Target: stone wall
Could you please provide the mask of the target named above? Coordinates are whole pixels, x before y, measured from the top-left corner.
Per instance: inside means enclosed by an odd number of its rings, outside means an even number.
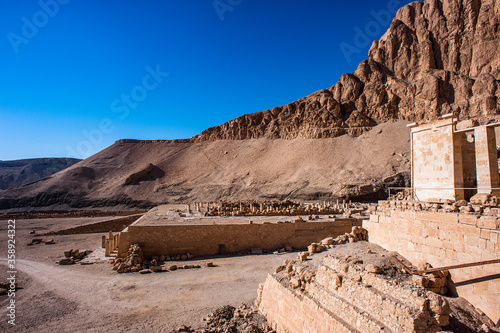
[[[369,220],[363,221],[363,227],[368,230],[368,238],[370,242],[375,243],[389,250],[399,252],[414,264],[421,262],[427,262],[436,267],[488,260],[500,258],[500,220],[496,217],[465,214],[394,209],[385,207],[383,201],[372,214]],[[452,279],[457,285],[457,293],[482,310],[496,322],[500,317],[500,310],[498,306],[500,298],[500,264],[492,264],[451,270]]]
[[[196,256],[203,255],[212,255],[219,254],[223,249],[224,253],[246,251],[252,248],[260,248],[273,251],[288,245],[297,248],[305,248],[313,242],[326,237],[334,237],[351,232],[353,226],[361,226],[361,220],[353,218],[343,218],[325,222],[308,222],[236,224],[190,225],[130,225],[127,230],[122,232],[118,252],[118,256],[125,256],[131,244],[136,243],[140,244],[145,256],[158,255],[173,255],[189,253]]]
[[[311,332],[322,333],[339,332],[339,333],[358,332],[354,328],[349,326],[339,318],[335,318],[333,313],[329,312],[318,302],[311,297],[294,291],[287,287],[286,282],[279,280],[275,275],[268,275],[267,279],[260,292],[262,296],[259,304],[259,308],[273,328],[275,330],[280,333],[297,332]]]
[[[412,161],[413,185],[416,196],[419,200],[428,201],[439,201],[445,199],[457,200],[463,198],[463,194],[454,188],[463,188],[463,179],[461,163],[461,140],[458,134],[454,134],[452,125],[455,120],[448,118],[421,125],[412,128]]]

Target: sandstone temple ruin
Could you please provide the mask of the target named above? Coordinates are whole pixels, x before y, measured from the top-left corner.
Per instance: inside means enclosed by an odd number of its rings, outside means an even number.
[[[467,121],[458,125],[456,119],[450,114],[442,117],[436,121],[426,124],[410,123],[411,133],[412,172],[411,176],[415,199],[425,201],[435,201],[469,199],[476,193],[489,193],[495,195],[500,194],[500,181],[497,157],[497,146],[495,132],[495,127],[500,126],[499,123],[472,127],[474,121]]]
[[[498,168],[495,124],[479,126],[470,121],[459,123],[449,114],[433,122],[424,124],[411,124],[411,139],[412,187],[395,196],[368,206],[369,218],[364,212],[344,203],[302,204],[297,203],[277,204],[200,204],[156,207],[121,233],[106,241],[107,251],[115,250],[120,258],[130,256],[130,249],[139,243],[145,256],[170,255],[177,258],[232,253],[249,250],[256,254],[281,248],[304,249],[294,261],[285,261],[260,287],[256,304],[271,326],[278,332],[438,332],[449,325],[453,300],[458,296],[469,301],[474,313],[490,328],[500,324],[500,207],[496,204],[500,180]],[[342,254],[349,245],[359,253]],[[361,242],[357,249],[353,244],[367,239],[369,243]],[[124,267],[119,260],[115,267]]]
[[[431,280],[420,272],[403,265],[408,275],[421,286],[434,291],[427,295],[404,279],[396,282],[386,278],[380,278],[363,268],[363,260],[349,256],[342,258],[334,253],[323,258],[319,267],[297,263],[285,263],[288,274],[277,273],[270,275],[259,292],[257,303],[260,309],[279,332],[380,332],[435,332],[449,324],[449,307],[445,298],[435,299],[441,294],[463,297],[495,321],[500,324],[500,212],[496,200],[499,177],[494,127],[499,124],[474,127],[472,123],[459,124],[450,114],[428,124],[412,124],[412,186],[409,195],[388,199],[371,208],[370,218],[361,224],[368,232],[368,240],[390,251],[396,251],[414,265],[425,263],[444,269],[432,271]],[[444,288],[435,281],[451,278],[454,284]]]

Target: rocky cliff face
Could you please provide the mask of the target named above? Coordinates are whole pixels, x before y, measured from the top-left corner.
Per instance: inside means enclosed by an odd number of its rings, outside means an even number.
[[[500,114],[500,0],[427,0],[414,2],[403,7],[399,10],[390,27],[380,40],[373,42],[368,59],[360,63],[355,73],[342,75],[339,81],[331,88],[319,91],[289,104],[253,114],[244,115],[221,125],[208,129],[193,138],[194,141],[211,141],[221,139],[278,138],[286,139],[335,137],[346,133],[356,137],[377,123],[393,119],[417,121],[433,119],[442,114],[453,113],[461,119],[476,118],[484,119]]]

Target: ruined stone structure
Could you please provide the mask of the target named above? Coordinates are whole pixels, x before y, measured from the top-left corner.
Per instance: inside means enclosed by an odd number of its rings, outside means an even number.
[[[414,263],[427,262],[434,266],[445,266],[500,258],[500,209],[496,208],[497,202],[495,195],[499,194],[500,180],[498,168],[495,128],[499,123],[482,126],[478,126],[472,121],[460,124],[449,114],[429,124],[411,124],[412,158],[412,173],[413,201],[381,201],[368,220],[362,225],[369,231],[369,241],[376,243],[389,250],[397,251]],[[499,264],[484,266],[477,266],[454,270],[451,275],[457,286],[457,292],[486,313],[495,321],[500,318],[499,302],[500,296]],[[448,202],[452,205],[440,205],[435,202]],[[471,200],[469,204],[464,199]]]
[[[491,260],[492,264],[458,268],[436,278],[441,284],[422,282],[426,279],[405,267],[407,273],[415,274],[413,281],[421,281],[420,287],[425,286],[429,291],[424,293],[413,287],[404,287],[405,282],[392,283],[388,280],[363,271],[363,262],[349,256],[342,258],[333,256],[325,257],[316,270],[312,264],[284,269],[289,274],[297,273],[301,278],[300,283],[286,275],[276,273],[269,276],[259,291],[258,307],[278,332],[434,332],[447,325],[449,308],[438,294],[454,294],[466,299],[496,322],[500,320],[499,302],[500,298],[500,263],[495,263],[500,257],[500,209],[497,205],[496,190],[499,186],[499,178],[494,127],[499,124],[480,126],[471,121],[457,125],[456,119],[449,115],[427,124],[411,124],[413,195],[409,198],[380,202],[372,210],[369,220],[363,221],[363,226],[368,232],[368,242],[377,244],[390,251],[396,251],[405,257],[415,267],[430,264],[435,268]],[[455,284],[448,289],[443,283],[448,273]]]
[[[270,251],[274,251],[288,245],[296,249],[305,248],[312,242],[322,238],[341,235],[352,230],[352,226],[361,226],[361,219],[344,217],[323,217],[308,221],[296,216],[270,217],[217,217],[205,216],[204,211],[193,211],[188,207],[174,207],[174,205],[165,205],[154,208],[140,219],[121,232],[117,256],[124,257],[132,244],[140,244],[145,256],[172,255],[180,255],[188,253],[196,256],[224,254],[250,250],[254,248]]]
[[[369,220],[364,221],[363,225],[368,231],[369,241],[377,244],[391,251],[396,251],[415,264],[422,262],[427,262],[436,267],[496,259],[500,259],[500,219],[498,215],[493,216],[476,213],[458,213],[439,211],[418,211],[408,205],[404,208],[395,208],[390,206],[388,202],[381,201]],[[458,295],[465,298],[488,315],[495,322],[500,319],[500,264],[487,265],[463,268],[450,271],[451,276],[455,284]]]
[[[496,140],[494,127],[499,126],[498,123],[482,126],[463,128],[457,127],[457,120],[450,114],[442,117],[436,121],[424,124],[410,123],[411,131],[412,167],[412,183],[415,199],[422,201],[430,201],[441,202],[448,200],[468,199],[476,193],[490,193],[495,195],[500,194],[500,179],[498,169]],[[471,120],[470,125],[474,124]]]
[[[318,333],[345,332],[434,332],[440,331],[440,326],[448,325],[450,308],[446,300],[437,294],[427,291],[413,282],[411,278],[396,280],[367,270],[361,259],[357,258],[339,256],[334,254],[325,256],[317,268],[308,263],[289,263],[286,269],[268,276],[265,284],[261,286],[256,304],[277,332],[314,332]],[[288,277],[287,271],[295,272],[305,277],[301,286]]]

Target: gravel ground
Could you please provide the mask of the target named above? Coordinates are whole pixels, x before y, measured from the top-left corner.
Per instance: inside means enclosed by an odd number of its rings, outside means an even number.
[[[0,295],[0,332],[170,332],[184,324],[196,328],[204,326],[203,320],[218,308],[228,305],[238,308],[243,303],[251,306],[256,297],[259,283],[263,283],[267,275],[287,258],[295,258],[296,254],[239,256],[189,260],[188,264],[201,265],[202,269],[190,270],[181,270],[143,275],[137,273],[117,274],[108,263],[85,265],[60,266],[55,264],[68,249],[94,250],[100,247],[102,234],[89,234],[38,236],[28,234],[33,228],[39,234],[55,228],[60,224],[67,228],[82,224],[82,219],[44,219],[16,220],[16,263],[18,287],[16,294],[16,326],[7,323],[7,307],[9,300],[7,295]],[[0,281],[7,281],[7,221],[0,221]],[[55,239],[55,245],[39,244],[28,246],[32,238]],[[217,267],[205,267],[208,261],[213,262]]]

